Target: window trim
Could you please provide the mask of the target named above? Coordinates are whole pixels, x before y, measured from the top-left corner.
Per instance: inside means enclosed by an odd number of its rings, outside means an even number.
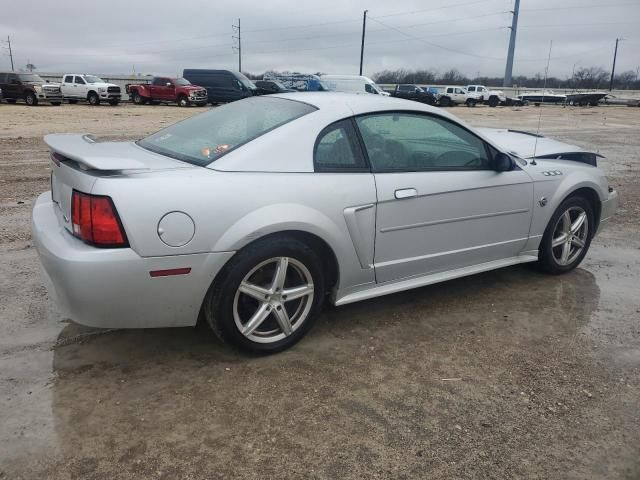
[[[445,117],[429,112],[410,110],[383,110],[381,111],[374,111],[355,115],[352,117],[354,126],[360,142],[362,152],[372,173],[409,173],[450,171],[451,172],[486,171],[495,171],[495,155],[492,151],[500,152],[500,150],[494,147],[474,132],[464,126]],[[489,161],[489,166],[485,168],[469,167],[429,167],[414,169],[377,169],[369,159],[368,151],[356,120],[361,117],[365,117],[373,115],[383,115],[385,114],[408,114],[416,116],[433,118],[450,123],[467,132],[476,138],[482,143]]]
[[[317,136],[313,148],[313,164],[315,173],[371,173],[371,169],[368,157],[363,149],[363,145],[353,115],[333,122],[323,128]],[[351,146],[352,152],[356,158],[362,160],[362,166],[358,166],[350,167],[346,166],[342,167],[334,166],[325,167],[316,162],[316,152],[321,140],[326,134],[335,129],[336,125],[345,123],[345,129],[347,136],[347,140]]]

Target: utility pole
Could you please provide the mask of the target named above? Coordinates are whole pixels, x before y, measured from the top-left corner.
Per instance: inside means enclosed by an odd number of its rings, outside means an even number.
[[[10,38],[10,36],[6,37],[9,39],[7,41],[8,45],[9,55],[11,63],[11,70],[14,71],[14,65],[12,53]]]
[[[364,49],[365,41],[366,23],[366,19],[368,10],[365,10],[363,14],[362,38],[361,44],[360,61],[359,75],[362,76],[363,68],[363,61]]]
[[[519,9],[520,0],[515,0],[514,10],[510,13],[513,13],[509,45],[508,50],[507,62],[506,65],[504,78],[503,83],[504,87],[511,86],[512,80],[512,73],[514,56],[517,28]]]
[[[618,46],[620,40],[624,40],[621,38],[616,38],[613,61],[612,70],[610,80],[609,91],[612,91],[614,79],[616,61]]]
[[[237,33],[237,35],[232,35],[232,40],[237,40],[238,44],[238,47],[233,47],[234,51],[238,51],[238,71],[240,72],[242,71],[241,54],[241,27],[240,18],[238,18],[238,22],[237,26],[232,24],[233,33]]]

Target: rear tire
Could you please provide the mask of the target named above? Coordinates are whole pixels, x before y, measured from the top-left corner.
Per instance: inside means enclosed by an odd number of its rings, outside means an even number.
[[[476,101],[472,99],[468,99],[466,102],[467,107],[475,107],[476,105]]]
[[[588,251],[595,229],[593,209],[588,200],[581,196],[573,196],[564,200],[553,214],[548,224],[540,244],[538,265],[544,271],[551,274],[561,274],[569,272],[578,266]]]
[[[25,103],[30,106],[37,106],[38,104],[38,100],[34,93],[30,92],[29,92],[25,94]]]
[[[499,99],[496,97],[491,97],[488,102],[489,107],[490,107],[494,108],[498,106],[499,102]]]
[[[321,261],[317,254],[305,244],[293,238],[282,236],[270,236],[259,240],[240,251],[225,266],[208,291],[203,304],[204,318],[220,339],[244,350],[263,354],[274,353],[289,348],[299,341],[312,326],[324,301],[324,276]],[[283,278],[275,273],[279,266],[285,273]],[[294,293],[295,287],[300,292],[300,296]]]
[[[451,105],[451,101],[449,97],[442,97],[439,101],[439,105],[442,107],[447,107]]]
[[[88,95],[88,103],[91,105],[96,106],[100,104],[100,99],[97,93],[94,92],[90,92]]]

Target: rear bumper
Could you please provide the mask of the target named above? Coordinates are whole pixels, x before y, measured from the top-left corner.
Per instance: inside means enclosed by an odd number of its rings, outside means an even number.
[[[44,192],[37,200],[33,209],[32,230],[35,245],[43,267],[48,290],[56,300],[63,314],[74,321],[89,326],[107,328],[138,328],[188,326],[196,325],[203,299],[212,281],[234,252],[207,253],[158,257],[141,257],[130,248],[114,249],[102,249],[89,246],[72,236],[59,222],[50,192]],[[170,269],[191,267],[191,273],[184,275],[151,278],[150,271]]]
[[[617,191],[614,191],[608,193],[608,197],[606,200],[602,201],[601,208],[600,222],[599,223],[597,232],[600,232],[602,228],[606,226],[609,222],[611,218],[615,213],[618,207],[619,197]]]

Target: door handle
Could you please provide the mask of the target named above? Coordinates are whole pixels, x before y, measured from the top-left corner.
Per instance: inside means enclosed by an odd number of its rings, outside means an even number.
[[[414,188],[404,188],[406,189],[401,189],[395,190],[395,198],[397,199],[401,199],[412,198],[417,196],[417,190]]]

